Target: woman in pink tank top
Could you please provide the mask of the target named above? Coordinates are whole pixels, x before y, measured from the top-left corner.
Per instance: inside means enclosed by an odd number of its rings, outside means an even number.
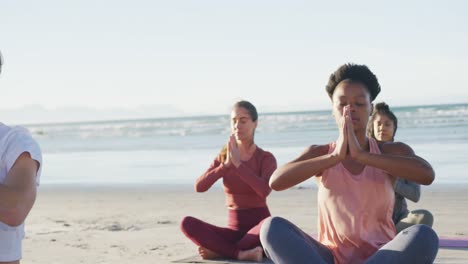
[[[393,175],[426,185],[431,184],[435,176],[434,171],[429,163],[415,154],[408,145],[398,142],[379,143],[375,140],[366,136],[368,120],[372,112],[372,102],[380,91],[380,86],[375,75],[365,65],[345,64],[332,74],[326,87],[332,103],[332,112],[338,126],[338,140],[328,144],[310,146],[296,159],[277,169],[270,178],[270,186],[277,191],[284,190],[315,176],[318,186],[318,241],[312,238],[283,218],[275,217],[266,220],[261,229],[261,241],[268,256],[276,263],[427,263],[433,263],[438,247],[437,235],[427,226],[418,226],[397,236],[392,219],[392,214],[394,203],[394,193],[392,183]]]

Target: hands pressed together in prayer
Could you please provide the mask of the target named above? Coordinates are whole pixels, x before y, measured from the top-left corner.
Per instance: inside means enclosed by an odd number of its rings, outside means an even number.
[[[351,113],[350,106],[343,106],[343,111],[338,128],[339,126],[339,136],[336,142],[337,145],[333,154],[339,158],[339,162],[345,159],[347,155],[352,159],[356,159],[364,152],[355,134],[354,129]]]
[[[232,163],[236,168],[240,166],[241,162],[240,152],[234,134],[231,134],[231,135],[227,144],[227,156],[226,160],[224,164],[229,167]]]

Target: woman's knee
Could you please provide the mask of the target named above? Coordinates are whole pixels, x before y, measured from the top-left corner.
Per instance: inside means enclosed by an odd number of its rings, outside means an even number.
[[[428,240],[437,241],[438,243],[438,237],[436,233],[432,228],[427,225],[417,225],[418,229],[419,227],[419,232],[421,232],[426,239]]]
[[[195,218],[190,216],[187,216],[183,218],[180,224],[180,229],[185,233],[189,232],[197,223],[198,221],[199,220]]]
[[[430,227],[426,225],[420,224],[411,227],[403,231],[414,232],[418,243],[426,243],[427,246],[436,249],[438,249],[439,240],[438,236],[434,230]]]
[[[280,217],[269,217],[264,220],[261,226],[260,231],[260,236],[259,234],[261,244],[267,256],[271,258],[270,252],[274,252],[280,243],[282,239],[281,238],[281,231],[287,220]]]
[[[279,217],[274,216],[276,217],[269,217],[263,221],[263,223],[260,229],[260,239],[262,243],[262,244],[266,244],[268,242],[274,241],[276,236],[281,236],[282,231],[281,233],[280,231],[284,229],[284,227],[288,225],[289,223],[286,219]]]

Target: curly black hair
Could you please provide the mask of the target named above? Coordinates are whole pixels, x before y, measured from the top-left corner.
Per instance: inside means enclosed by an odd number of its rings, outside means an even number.
[[[366,65],[359,65],[351,63],[348,63],[341,66],[333,73],[332,73],[326,86],[326,90],[330,98],[332,98],[333,93],[338,84],[343,81],[348,81],[360,83],[364,85],[369,90],[371,102],[375,99],[380,92],[381,88],[376,76],[369,69]]]

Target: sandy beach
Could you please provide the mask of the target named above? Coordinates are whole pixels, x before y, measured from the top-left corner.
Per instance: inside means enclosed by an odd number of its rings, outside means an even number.
[[[182,185],[164,186],[133,186],[93,187],[81,185],[71,186],[47,185],[40,187],[36,203],[26,222],[26,237],[23,244],[23,263],[70,263],[166,263],[196,254],[196,247],[179,231],[179,223],[183,216],[192,215],[217,225],[226,225],[226,209],[224,205],[224,196],[220,188],[214,189],[202,194],[195,193],[191,186]],[[468,237],[468,216],[468,186],[440,186],[424,188],[419,204],[409,203],[409,209],[429,209],[435,216],[434,228],[440,236]],[[268,200],[272,214],[285,217],[306,231],[312,233],[316,233],[316,190],[312,188],[302,188],[279,192],[273,192]],[[468,251],[452,250],[440,250],[437,263],[468,263]]]

